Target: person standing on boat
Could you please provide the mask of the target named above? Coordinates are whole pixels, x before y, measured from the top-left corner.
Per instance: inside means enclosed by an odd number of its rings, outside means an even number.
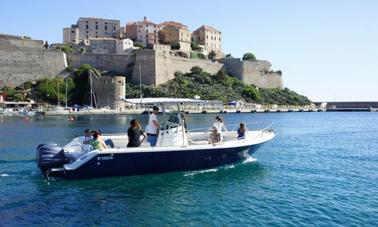
[[[153,111],[150,115],[149,117],[149,121],[148,125],[146,129],[147,136],[147,140],[151,145],[152,146],[156,146],[159,130],[159,124],[157,118],[157,116],[159,109],[157,106],[153,106]]]
[[[224,124],[223,121],[223,120],[220,116],[216,116],[215,120],[213,124],[213,127],[216,127],[218,132],[219,134],[220,132],[221,138],[221,139],[223,142],[222,129],[224,129],[224,131],[227,131],[227,129]]]
[[[141,128],[139,122],[136,120],[134,119],[130,121],[130,127],[128,130],[128,137],[129,141],[128,142],[127,147],[139,147],[141,143],[145,138],[146,136],[144,132]],[[143,136],[143,138],[141,141],[141,136]]]

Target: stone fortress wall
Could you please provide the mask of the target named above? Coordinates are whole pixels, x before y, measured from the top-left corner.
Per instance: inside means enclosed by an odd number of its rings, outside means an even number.
[[[67,66],[67,64],[64,52],[57,50],[46,50],[44,47],[44,42],[39,40],[32,40],[17,36],[5,35],[0,34],[0,87],[7,85],[15,86],[20,85],[26,81],[31,80],[36,80],[47,77],[53,77],[58,75],[64,71]]]
[[[283,88],[283,81],[282,76],[280,72],[275,72],[271,70],[271,63],[267,61],[262,60],[250,61],[243,61],[239,58],[225,58],[220,60],[224,65],[227,72],[235,76],[239,79],[248,84],[253,84],[259,87],[266,88]]]
[[[213,62],[209,60],[195,59],[185,58],[174,56],[167,50],[136,50],[127,55],[84,53],[71,53],[66,56],[62,51],[53,49],[45,50],[43,46],[43,41],[24,39],[22,37],[2,35],[0,33],[0,87],[7,85],[19,85],[28,80],[35,80],[47,77],[53,77],[58,75],[64,71],[68,64],[74,67],[78,67],[84,64],[89,64],[101,70],[111,71],[123,75],[129,75],[133,83],[139,83],[140,77],[143,84],[154,85],[156,86],[174,78],[174,73],[178,71],[185,73],[190,71],[192,67],[197,66],[212,74],[223,68],[228,72],[248,84],[254,84],[259,87],[270,88],[283,88],[283,83],[281,73],[270,71],[271,64],[267,61],[260,61],[248,62],[235,58],[222,59],[218,62]],[[140,67],[141,73],[138,72]]]

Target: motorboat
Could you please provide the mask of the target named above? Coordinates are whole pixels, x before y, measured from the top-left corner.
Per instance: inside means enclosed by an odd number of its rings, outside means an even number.
[[[183,104],[199,104],[202,100],[169,98],[145,98],[143,99],[128,99],[124,101],[134,104],[142,105],[149,108],[155,105],[162,107],[163,122],[160,122],[160,129],[156,146],[152,147],[145,141],[138,147],[127,147],[128,137],[126,133],[103,135],[103,139],[112,141],[115,147],[102,150],[88,150],[87,145],[83,145],[84,137],[77,137],[63,147],[53,144],[41,144],[37,146],[36,157],[38,166],[47,179],[54,179],[60,177],[71,179],[77,179],[134,175],[160,173],[175,171],[186,171],[204,169],[230,164],[241,161],[249,157],[265,143],[273,139],[275,134],[270,126],[263,129],[246,131],[244,138],[238,139],[235,129],[228,131],[222,132],[223,142],[216,144],[209,144],[209,137],[210,131],[206,129],[187,130],[185,119],[179,107]],[[174,106],[178,107],[168,113],[164,109]]]

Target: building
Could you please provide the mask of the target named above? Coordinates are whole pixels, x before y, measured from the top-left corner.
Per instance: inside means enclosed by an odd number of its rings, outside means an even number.
[[[118,39],[117,42],[117,46],[116,53],[119,54],[128,53],[130,50],[135,49],[136,49],[133,45],[133,41],[131,39],[127,38],[123,39]]]
[[[122,35],[120,25],[120,21],[118,20],[107,19],[97,18],[88,18],[80,17],[77,23],[68,28],[63,28],[63,44],[72,44],[89,45],[89,39],[94,38],[121,38]]]
[[[216,58],[222,58],[224,54],[223,54],[221,42],[222,42],[222,36],[221,32],[212,27],[204,25],[192,32],[192,41],[197,43],[199,46],[203,46],[204,50],[203,50],[206,55],[212,51],[216,52]]]
[[[158,25],[150,21],[145,17],[144,17],[143,21],[137,22],[128,22],[126,25],[125,37],[130,39],[145,46],[146,47],[152,47],[153,45],[158,43]]]
[[[163,44],[177,44],[177,42],[180,46],[180,50],[186,52],[190,52],[191,50],[191,32],[189,31],[187,26],[182,24],[178,22],[170,21],[166,22],[164,22],[160,24],[159,25],[159,42]]]
[[[102,54],[127,54],[130,50],[135,49],[133,45],[133,41],[130,39],[126,39],[106,38],[92,38],[90,39],[89,40],[89,52],[93,53]]]

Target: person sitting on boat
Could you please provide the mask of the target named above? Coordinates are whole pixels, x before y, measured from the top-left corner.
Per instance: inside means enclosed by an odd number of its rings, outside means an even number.
[[[159,124],[157,118],[157,116],[159,109],[157,106],[153,106],[153,111],[150,115],[149,118],[149,122],[147,128],[146,126],[147,140],[151,146],[156,146],[159,129]]]
[[[221,135],[218,131],[217,127],[213,127],[211,133],[209,137],[209,144],[211,144],[215,145],[221,143],[222,143]]]
[[[93,131],[92,132],[92,133],[97,132],[98,136],[99,134],[99,139],[104,142],[107,146],[108,147],[114,148],[114,144],[112,140],[110,139],[108,139],[104,141],[102,135],[101,131],[98,129]]]
[[[94,131],[93,134],[93,141],[92,139],[91,144],[94,150],[103,150],[107,149],[107,145],[105,143],[101,138],[100,134],[96,131]]]
[[[90,144],[90,143],[93,139],[92,135],[92,131],[90,129],[86,129],[84,132],[84,137],[83,144]]]
[[[237,131],[238,136],[237,137],[238,140],[243,139],[245,138],[246,128],[245,124],[244,123],[240,123],[240,126],[238,130]]]
[[[128,142],[127,147],[139,147],[142,142],[146,137],[147,136],[141,128],[141,127],[138,121],[134,119],[130,121],[130,126],[128,130]],[[143,138],[141,141],[141,136],[143,136]]]

